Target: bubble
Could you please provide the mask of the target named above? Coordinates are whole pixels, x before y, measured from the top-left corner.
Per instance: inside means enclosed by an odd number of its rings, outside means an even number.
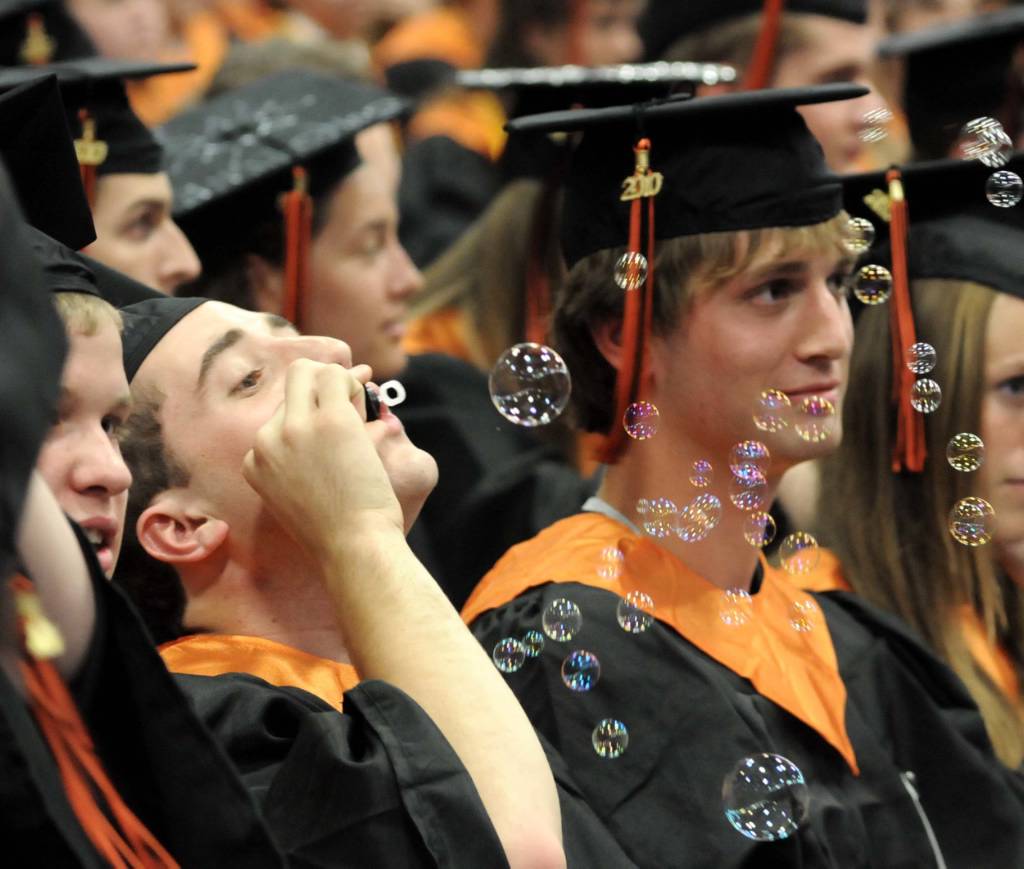
[[[789,617],[791,626],[795,631],[803,633],[810,632],[816,626],[820,612],[818,605],[811,597],[801,601],[796,601],[791,605]]]
[[[835,408],[830,400],[821,396],[810,396],[803,399],[796,413],[796,420],[794,427],[796,434],[803,440],[810,443],[818,443],[827,439],[834,431],[836,413]]]
[[[665,538],[671,534],[675,526],[678,509],[672,500],[665,498],[656,498],[647,501],[647,509],[643,516],[642,527],[645,533],[656,538]]]
[[[692,466],[692,473],[689,479],[691,484],[697,488],[707,488],[710,484],[710,477],[713,470],[711,462],[704,459],[699,459],[694,462]]]
[[[993,537],[992,527],[995,513],[990,503],[980,497],[970,496],[962,499],[955,504],[949,514],[949,530],[956,541],[966,546],[975,547],[988,544]]]
[[[627,407],[623,417],[623,425],[626,432],[631,438],[638,440],[645,440],[654,436],[657,432],[659,412],[654,404],[645,401],[633,402]]]
[[[788,573],[795,576],[809,574],[817,565],[820,558],[820,552],[816,539],[807,532],[794,532],[782,540],[779,552],[782,567]]]
[[[735,477],[731,480],[729,490],[729,497],[734,506],[742,511],[748,512],[761,510],[765,503],[767,487],[766,478],[757,470],[757,476],[741,477]]]
[[[583,650],[574,650],[564,660],[561,667],[561,674],[564,684],[571,690],[578,692],[585,692],[590,690],[596,685],[601,673],[601,664],[593,653]]]
[[[998,121],[989,117],[981,117],[969,121],[961,130],[960,148],[964,158],[978,160],[990,168],[998,168],[1008,163],[1013,151],[1013,142]]]
[[[891,293],[892,285],[892,276],[888,269],[882,266],[874,264],[869,264],[862,267],[857,273],[853,281],[853,293],[863,304],[871,306],[881,304],[887,301]]]
[[[653,622],[654,601],[649,595],[641,591],[632,591],[619,601],[617,608],[617,619],[621,628],[629,633],[638,634],[647,630]]]
[[[869,111],[864,114],[858,136],[863,143],[871,144],[883,141],[888,135],[888,125],[892,122],[893,114],[889,109],[881,107]]]
[[[560,598],[551,602],[545,610],[542,617],[542,625],[544,634],[550,639],[562,642],[570,641],[580,630],[582,623],[582,617],[579,607],[573,602],[567,599]]]
[[[955,470],[963,472],[972,472],[978,470],[984,462],[984,445],[980,437],[972,433],[959,433],[948,441],[946,453],[948,462]]]
[[[911,386],[910,401],[913,408],[922,413],[930,413],[936,410],[941,402],[941,388],[936,381],[926,378],[920,378]]]
[[[702,493],[680,511],[676,519],[674,531],[684,542],[699,542],[705,539],[718,524],[721,518],[721,503],[718,497],[709,493]]]
[[[875,238],[875,228],[869,220],[858,217],[852,217],[846,224],[843,241],[844,245],[849,252],[859,255],[867,251],[873,243]]]
[[[750,545],[759,548],[766,546],[773,541],[776,533],[776,522],[769,512],[754,511],[746,517],[744,524],[744,537]]]
[[[618,758],[625,752],[629,742],[629,735],[626,725],[615,719],[602,719],[595,727],[592,733],[592,743],[595,751],[599,757],[610,759]]]
[[[986,183],[986,197],[992,205],[1002,208],[1009,208],[1017,205],[1024,196],[1024,182],[1019,175],[1011,171],[1001,170],[991,174]]]
[[[936,351],[932,345],[923,342],[919,342],[912,345],[908,348],[906,364],[910,371],[918,375],[928,373],[935,367],[937,359]]]
[[[521,641],[527,657],[531,658],[535,658],[539,656],[543,650],[544,646],[544,634],[537,630],[529,630],[523,637]]]
[[[614,281],[621,289],[629,291],[634,290],[643,285],[648,273],[648,263],[646,257],[638,252],[626,252],[617,260],[614,271]]]
[[[722,622],[726,625],[732,627],[740,627],[749,623],[753,616],[753,600],[751,596],[746,590],[739,588],[731,588],[723,591],[719,606],[719,615]]]
[[[794,833],[807,818],[809,795],[803,774],[798,767],[786,758],[776,754],[764,753],[743,758],[724,779],[722,793],[726,818],[738,832],[750,839],[765,842],[785,839]]]
[[[599,576],[604,579],[611,580],[618,578],[621,574],[624,561],[624,553],[613,545],[602,550],[597,571]]]
[[[731,450],[729,462],[730,470],[734,477],[744,479],[749,478],[753,479],[762,478],[770,462],[770,454],[768,449],[762,442],[751,440],[745,440],[734,445]]]
[[[543,345],[532,343],[520,343],[505,351],[499,358],[490,375],[489,388],[492,401],[499,413],[512,423],[526,427],[534,427],[548,424],[559,416],[567,405],[571,389],[571,379],[565,363],[555,351]]]
[[[791,403],[789,397],[784,393],[776,389],[766,389],[760,394],[754,414],[753,420],[758,429],[771,433],[775,433],[787,427],[791,413]]]
[[[496,667],[503,673],[512,673],[518,671],[523,665],[527,656],[527,652],[520,641],[512,637],[508,637],[499,641],[494,647],[492,655]]]

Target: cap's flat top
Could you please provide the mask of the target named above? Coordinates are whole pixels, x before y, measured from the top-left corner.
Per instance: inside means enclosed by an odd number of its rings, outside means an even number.
[[[465,88],[494,89],[518,88],[576,88],[599,87],[612,84],[649,83],[696,83],[710,85],[737,80],[734,67],[718,64],[660,61],[641,64],[626,64],[592,67],[570,65],[550,67],[518,68],[491,68],[457,71],[454,75],[454,83]]]
[[[1000,11],[974,16],[963,20],[931,27],[916,31],[894,35],[880,41],[877,46],[878,54],[882,57],[907,55],[934,49],[949,48],[1016,35],[1024,36],[1024,6],[1016,6]],[[969,78],[972,72],[966,69],[963,74]]]
[[[153,76],[195,70],[197,65],[190,63],[161,63],[125,60],[101,57],[91,57],[67,60],[45,65],[0,68],[0,89],[10,88],[43,75],[51,74],[56,75],[61,85],[72,85],[104,82],[114,80],[128,80],[148,78]]]

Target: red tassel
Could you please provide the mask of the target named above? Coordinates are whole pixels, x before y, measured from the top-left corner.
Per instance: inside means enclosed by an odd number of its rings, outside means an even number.
[[[892,462],[893,472],[905,471],[917,473],[923,470],[926,457],[924,422],[922,416],[914,410],[910,402],[911,391],[916,378],[907,365],[907,351],[917,340],[915,331],[906,260],[908,220],[907,204],[904,197],[900,171],[894,167],[885,175],[889,188],[893,288],[890,303],[890,331],[892,339],[893,394],[897,415],[897,429]]]
[[[308,288],[309,254],[312,231],[312,201],[307,191],[307,175],[303,167],[297,165],[293,170],[294,187],[283,196],[282,205],[284,213],[285,234],[284,295],[281,315],[301,330],[300,320],[302,303]]]
[[[552,224],[554,217],[555,205],[561,185],[561,175],[553,172],[545,181],[543,189],[533,211],[533,225],[527,255],[526,286],[526,303],[524,315],[524,332],[526,341],[541,344],[547,344],[549,323],[552,307],[552,292],[547,266]]]
[[[784,0],[764,0],[762,20],[759,34],[741,85],[741,90],[757,90],[767,87],[771,79],[774,67],[775,57],[784,4]]]
[[[97,138],[94,119],[86,108],[81,108],[78,113],[82,131],[80,137],[74,141],[75,150],[79,164],[82,183],[90,208],[94,206],[97,174],[97,167],[105,161],[108,151],[107,143]]]

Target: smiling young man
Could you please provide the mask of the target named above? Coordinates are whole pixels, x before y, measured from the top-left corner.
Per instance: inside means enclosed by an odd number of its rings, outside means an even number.
[[[571,272],[555,307],[553,334],[573,377],[572,408],[579,427],[606,435],[604,480],[582,511],[510,550],[481,582],[462,612],[487,650],[535,632],[538,656],[507,665],[507,679],[540,732],[557,744],[589,804],[634,861],[649,866],[749,866],[990,865],[1021,860],[1021,783],[999,767],[971,702],[955,678],[902,628],[848,595],[812,596],[801,589],[825,554],[785,544],[787,572],[768,564],[759,551],[778,479],[789,467],[832,451],[843,435],[828,409],[842,407],[853,338],[845,286],[849,267],[841,189],[796,108],[864,94],[863,88],[844,85],[791,91],[767,91],[537,116],[516,122],[524,132],[584,131],[567,179],[561,243]],[[613,277],[627,249],[655,254],[629,290]],[[960,799],[966,779],[987,795],[976,813]],[[628,199],[630,190],[655,191],[653,198]]]

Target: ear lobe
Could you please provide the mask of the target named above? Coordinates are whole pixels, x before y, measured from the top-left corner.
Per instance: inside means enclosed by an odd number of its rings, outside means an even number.
[[[207,560],[224,542],[230,528],[224,520],[201,515],[192,515],[165,501],[146,508],[139,517],[136,531],[141,545],[150,556],[160,561],[174,565],[197,562]]]
[[[272,314],[282,314],[282,296],[283,284],[281,271],[273,266],[264,258],[255,254],[247,254],[245,259],[246,277],[251,293],[254,306],[259,311]]]

